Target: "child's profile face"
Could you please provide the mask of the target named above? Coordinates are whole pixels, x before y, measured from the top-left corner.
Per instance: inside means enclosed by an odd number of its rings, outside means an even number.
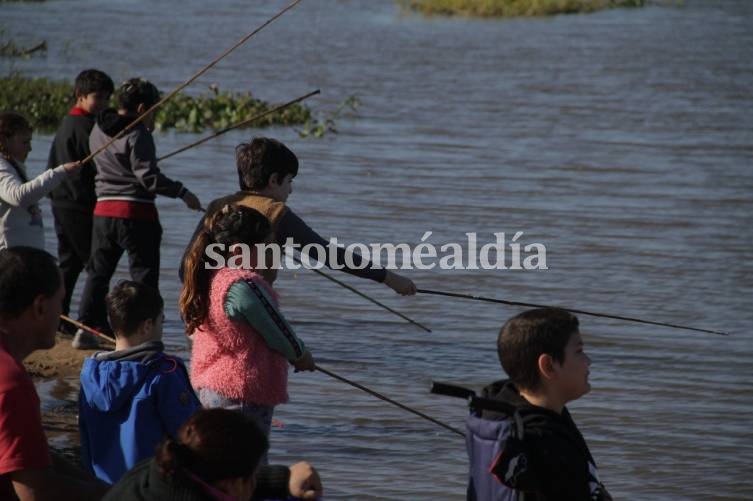
[[[292,188],[293,176],[289,174],[283,177],[281,180],[277,174],[273,174],[270,179],[268,186],[268,191],[271,197],[276,201],[281,202],[285,202],[293,191]]]
[[[78,107],[91,114],[97,114],[106,108],[110,98],[110,94],[102,91],[98,92],[94,92],[78,97],[77,102]]]
[[[5,145],[7,152],[10,156],[10,157],[19,162],[24,162],[32,149],[31,144],[32,132],[29,130],[20,130],[11,136],[5,141]]]
[[[557,374],[557,379],[556,383],[558,391],[566,402],[574,400],[584,395],[589,392],[591,387],[588,381],[590,363],[590,359],[584,350],[584,344],[580,333],[576,331],[571,336],[565,348],[564,359],[562,363],[554,362]]]

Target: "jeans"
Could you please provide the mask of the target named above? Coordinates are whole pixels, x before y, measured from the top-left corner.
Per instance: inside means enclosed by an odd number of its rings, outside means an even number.
[[[198,392],[199,399],[204,408],[217,408],[219,407],[240,412],[253,420],[268,438],[270,434],[274,407],[258,405],[237,400],[231,399],[210,389],[200,388]],[[268,465],[268,456],[266,452],[261,459],[260,464],[264,465]]]

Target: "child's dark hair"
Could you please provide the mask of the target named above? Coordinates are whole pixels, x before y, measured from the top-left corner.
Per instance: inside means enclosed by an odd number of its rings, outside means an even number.
[[[155,322],[163,311],[164,303],[160,293],[155,289],[147,285],[133,281],[120,281],[111,291],[106,298],[107,309],[111,325],[116,335],[126,337],[134,333],[143,322],[149,319]]]
[[[265,188],[269,182],[272,174],[277,174],[279,183],[286,175],[297,176],[299,163],[296,155],[282,143],[274,139],[263,137],[254,137],[250,143],[241,143],[236,148],[236,162],[239,179],[240,190],[259,190]]]
[[[111,78],[103,72],[95,69],[88,69],[79,73],[75,79],[74,88],[74,98],[83,97],[91,93],[104,92],[111,96],[114,91],[114,84]]]
[[[14,161],[10,157],[6,147],[6,142],[12,137],[21,132],[32,132],[33,128],[27,119],[19,113],[14,111],[4,111],[0,113],[0,155],[10,161]]]
[[[198,476],[206,482],[210,484],[222,479],[246,478],[255,471],[261,458],[268,448],[268,439],[251,418],[239,412],[221,408],[197,410],[179,429],[175,439],[168,438],[156,448],[156,461],[158,469],[164,479],[186,471]]]
[[[120,108],[130,113],[136,113],[139,104],[143,104],[146,108],[150,108],[160,100],[160,95],[159,91],[153,83],[141,78],[132,78],[123,83],[118,90],[117,97],[118,103]]]
[[[29,247],[18,246],[0,250],[0,316],[9,319],[16,318],[27,309],[40,294],[48,298],[60,289],[62,279],[58,267],[53,257],[45,251]]]
[[[579,322],[576,316],[564,310],[556,308],[541,308],[526,311],[508,320],[501,329],[497,343],[499,359],[503,368],[512,381],[518,388],[533,391],[538,390],[541,382],[538,365],[539,355],[547,354],[561,364],[564,360],[566,346],[572,334],[578,331]]]
[[[207,265],[217,264],[207,256],[207,247],[213,244],[222,244],[223,248],[219,253],[228,258],[230,245],[242,243],[252,246],[264,242],[271,233],[271,227],[268,219],[256,210],[242,205],[226,205],[221,209],[205,218],[203,230],[197,235],[185,257],[184,266],[184,283],[179,300],[179,307],[185,326],[185,332],[190,335],[202,324],[207,314],[209,299],[209,286],[212,269],[207,269]]]

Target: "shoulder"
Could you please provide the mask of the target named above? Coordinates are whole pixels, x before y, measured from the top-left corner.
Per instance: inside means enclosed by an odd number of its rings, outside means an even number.
[[[90,132],[95,124],[95,120],[93,116],[89,115],[79,115],[73,116],[69,115],[65,117],[60,129],[62,131],[68,128],[73,131],[82,131],[88,133]]]
[[[0,170],[10,172],[15,172],[15,170],[10,162],[1,156],[0,157]]]
[[[154,362],[156,370],[156,374],[164,376],[177,377],[182,377],[185,373],[186,370],[185,363],[180,357],[170,355],[162,353]]]
[[[0,393],[6,393],[11,391],[20,389],[25,391],[30,388],[34,390],[34,386],[30,376],[22,366],[6,352],[0,349]]]

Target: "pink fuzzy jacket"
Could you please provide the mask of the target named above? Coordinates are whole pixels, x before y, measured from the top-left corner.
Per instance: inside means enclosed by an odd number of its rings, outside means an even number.
[[[231,320],[227,315],[224,307],[228,291],[234,283],[245,280],[252,280],[269,294],[274,299],[274,306],[278,308],[278,296],[261,275],[252,271],[240,269],[222,268],[213,275],[210,285],[208,316],[202,325],[194,332],[191,365],[191,379],[194,389],[208,388],[229,398],[259,405],[274,406],[288,401],[287,390],[288,362],[282,355],[269,348],[262,337],[247,323]]]

